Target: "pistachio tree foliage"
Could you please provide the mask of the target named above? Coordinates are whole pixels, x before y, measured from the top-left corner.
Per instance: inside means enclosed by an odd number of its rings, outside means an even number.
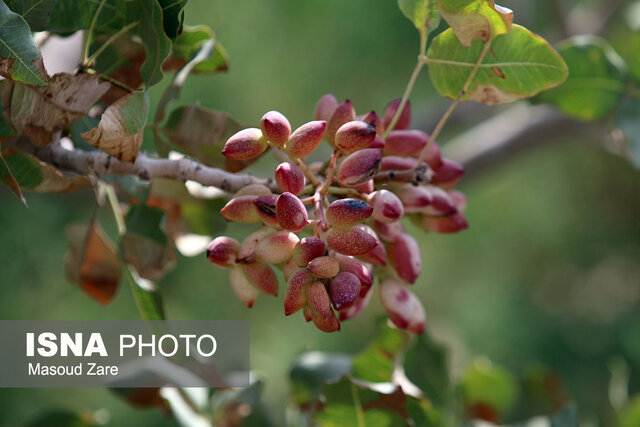
[[[490,0],[398,0],[399,11],[415,26],[419,37],[418,60],[404,94],[379,113],[327,95],[320,98],[309,122],[293,126],[281,112],[269,111],[246,129],[228,114],[195,105],[174,105],[189,74],[215,74],[228,70],[228,54],[208,26],[183,26],[183,9],[188,0],[108,0],[80,2],[65,0],[0,0],[0,96],[0,178],[25,205],[24,191],[59,193],[94,187],[99,204],[109,206],[119,227],[118,242],[113,242],[95,220],[66,229],[70,244],[66,265],[68,278],[101,304],[111,303],[123,275],[131,287],[142,319],[165,319],[162,298],[154,283],[171,269],[183,242],[196,236],[216,236],[224,220],[251,224],[253,232],[242,242],[221,235],[202,247],[214,268],[226,268],[235,295],[250,308],[262,293],[282,297],[285,316],[299,312],[318,329],[333,333],[368,307],[376,293],[393,326],[384,325],[377,340],[351,360],[333,357],[302,358],[292,371],[296,422],[324,425],[450,425],[467,417],[499,422],[512,404],[517,385],[508,372],[481,359],[466,373],[461,384],[452,384],[446,369],[446,351],[428,337],[423,305],[410,289],[421,275],[421,254],[415,239],[402,225],[407,219],[426,233],[457,233],[467,228],[465,195],[454,189],[464,173],[464,166],[442,156],[436,140],[455,107],[466,100],[495,105],[535,96],[537,101],[551,103],[571,117],[594,121],[616,111],[615,126],[629,156],[640,166],[640,143],[637,130],[638,102],[624,99],[625,90],[640,78],[638,63],[626,64],[604,39],[577,36],[554,47],[532,31],[514,23],[514,13]],[[243,392],[214,392],[219,404],[193,405],[199,397],[167,391],[118,390],[130,403],[163,406],[185,424],[199,422],[254,425],[271,424],[258,398],[262,384],[258,382]],[[410,94],[417,78],[426,67],[435,90],[453,101],[431,133],[411,128]],[[43,44],[50,35],[68,35],[83,31],[82,58],[74,73],[47,74],[34,33]],[[548,406],[560,411],[552,425],[575,425],[576,414],[563,390],[557,390]],[[273,177],[253,177],[241,171],[269,150],[274,154]],[[151,118],[147,90],[166,77],[171,79]],[[329,144],[333,153],[323,161],[306,160],[322,144]],[[216,187],[227,195],[221,199],[202,198],[203,187]],[[141,152],[144,129],[149,129],[155,151]],[[71,414],[56,414],[79,423],[92,423]],[[609,83],[585,89],[585,82],[594,79]],[[545,382],[549,374],[540,371],[538,381]],[[281,270],[286,283],[280,284],[276,270]],[[186,181],[199,184],[197,189],[185,186]],[[190,405],[173,404],[185,399]]]

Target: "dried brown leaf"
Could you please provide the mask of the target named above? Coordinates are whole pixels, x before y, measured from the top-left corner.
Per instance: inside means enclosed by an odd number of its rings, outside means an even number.
[[[143,132],[149,108],[148,99],[145,92],[135,92],[120,99],[108,107],[103,114],[97,127],[81,134],[86,142],[115,157],[121,161],[134,163],[143,141]]]
[[[115,295],[121,275],[120,263],[115,246],[109,240],[101,229],[93,222],[92,224],[73,224],[67,227],[66,232],[70,242],[69,250],[65,263],[65,269],[69,280],[78,285],[93,298],[104,305],[109,304]]]
[[[109,89],[109,83],[99,83],[98,76],[84,74],[76,75],[61,73],[53,76],[46,87],[39,87],[20,84],[15,84],[11,97],[10,121],[17,131],[26,135],[36,144],[43,146],[50,142],[53,132],[64,128],[83,116],[87,114],[92,105]]]

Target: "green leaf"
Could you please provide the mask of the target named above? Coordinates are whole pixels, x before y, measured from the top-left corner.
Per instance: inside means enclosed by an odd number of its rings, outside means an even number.
[[[478,39],[484,42],[491,41],[499,35],[508,33],[511,29],[513,18],[512,10],[496,5],[493,0],[438,0],[437,2],[442,16],[451,27],[457,38],[463,46],[469,47],[474,40]]]
[[[383,392],[373,390],[362,383],[343,377],[339,381],[323,385],[324,404],[321,409],[315,412],[313,419],[315,424],[327,427],[357,426],[362,427],[390,427],[407,425],[408,417],[406,405],[407,399],[400,386],[395,386]]]
[[[147,118],[149,107],[147,91],[132,93],[120,99],[108,107],[103,114],[97,127],[79,135],[89,144],[100,149],[124,162],[134,162],[143,141],[143,133]]]
[[[640,101],[636,100],[630,100],[623,104],[616,114],[614,121],[614,127],[619,130],[623,137],[625,146],[624,149],[625,153],[629,158],[634,166],[640,170]]]
[[[379,333],[373,342],[353,359],[352,372],[355,377],[370,382],[391,382],[396,361],[400,355],[404,352],[411,336],[407,333],[398,329],[390,327],[386,321],[382,325]]]
[[[183,24],[184,16],[183,9],[187,2],[187,0],[158,0],[162,9],[164,27],[164,31],[169,38],[174,39],[181,33]]]
[[[532,96],[539,92],[560,84],[567,78],[567,68],[561,56],[543,39],[533,34],[524,27],[514,25],[509,33],[497,37],[491,44],[491,51],[486,55],[470,85],[467,92],[461,99],[465,101],[472,100],[491,105],[515,100]],[[452,30],[448,29],[434,39],[427,53],[431,80],[440,94],[455,99],[460,94],[480,55],[483,48],[482,42],[476,40],[470,48],[464,48],[456,38]]]
[[[0,98],[0,138],[5,137],[7,137],[15,135],[15,131],[14,130],[6,118],[2,113],[3,109],[2,101]]]
[[[48,29],[49,24],[53,10],[59,0],[7,0],[6,3],[12,10],[22,16],[28,24],[32,31],[43,31]]]
[[[0,74],[4,77],[25,83],[38,86],[46,85],[48,77],[44,68],[41,55],[31,35],[31,31],[26,21],[19,15],[11,11],[4,1],[0,0]]]
[[[640,425],[640,394],[637,394],[631,398],[620,412],[619,417],[619,427],[632,427]]]
[[[203,45],[209,41],[214,41],[213,51],[208,57],[198,63],[192,71],[196,73],[214,73],[227,71],[229,67],[229,60],[228,53],[217,39],[213,31],[208,27],[204,25],[196,26],[185,26],[182,33],[176,38],[172,48],[172,59],[180,64],[185,64],[195,58],[201,50]]]
[[[151,280],[158,280],[172,268],[175,263],[176,256],[169,244],[169,239],[162,228],[166,215],[164,211],[144,205],[136,205],[130,208],[125,220],[126,232],[121,239],[121,248],[122,256],[125,262],[135,267],[136,272],[143,278]]]
[[[452,387],[451,380],[449,376],[448,351],[442,344],[434,341],[427,331],[424,333],[416,336],[416,342],[407,351],[404,357],[404,363],[405,373],[408,379],[424,392],[429,399],[438,407],[446,406],[452,398]]]
[[[163,222],[165,215],[164,211],[144,205],[136,205],[131,207],[125,219],[125,224],[128,233],[134,233],[146,238],[153,240],[160,244],[165,245],[168,240],[166,235],[161,228],[161,223]]]
[[[411,21],[418,31],[422,33],[425,30],[436,29],[440,21],[440,14],[438,10],[438,6],[436,0],[398,0],[398,5],[402,13]]]
[[[227,139],[244,127],[226,113],[205,108],[198,105],[189,105],[179,107],[172,111],[165,125],[161,130],[169,139],[175,145],[189,155],[197,159],[202,163],[206,165],[225,169],[232,172],[238,172],[254,161],[241,161],[228,159],[220,153]]]
[[[616,106],[626,89],[627,73],[626,65],[622,59],[605,40],[591,36],[576,36],[559,44],[558,49],[569,67],[569,77],[564,84],[539,96],[538,101],[549,102],[571,117],[582,120],[593,120],[603,117]]]
[[[321,387],[324,382],[336,380],[341,376],[350,373],[351,359],[349,356],[341,354],[332,354],[317,352],[310,352],[302,355],[298,358],[292,367],[290,373],[290,378],[292,382],[293,393],[293,398],[297,404],[302,405],[315,401],[320,393]]]
[[[157,106],[154,122],[157,124],[161,123],[164,119],[168,105],[179,98],[183,86],[189,74],[202,64],[210,61],[212,55],[216,45],[216,42],[211,31],[211,38],[205,38],[197,41],[193,40],[189,40],[189,45],[178,45],[177,51],[185,56],[188,60],[175,76],[170,84],[165,90]],[[185,32],[178,38],[184,40],[183,36],[193,36],[195,32]],[[174,44],[174,52],[172,59],[176,60],[176,44]],[[192,47],[197,47],[197,51],[192,51]],[[213,72],[217,65],[214,64]],[[220,65],[226,67],[226,63]],[[201,33],[207,34],[203,30]]]
[[[77,413],[65,410],[49,410],[44,412],[32,421],[27,423],[25,427],[84,427],[100,425],[93,417],[91,414],[85,414],[81,415]]]
[[[17,153],[16,154],[12,154],[5,157],[5,161],[19,185],[23,188],[28,189],[33,189],[40,185],[44,179],[44,177],[37,161],[28,155]]]
[[[486,406],[496,411],[501,414],[505,414],[514,404],[518,395],[517,383],[511,374],[503,368],[494,364],[487,359],[482,358],[475,360],[467,370],[464,375],[461,382],[461,388],[464,400],[467,407],[475,406],[481,404]]]
[[[139,276],[135,270],[135,267],[128,265],[126,271],[126,275],[130,284],[138,310],[144,320],[165,320],[165,314],[161,295],[156,285],[152,282]]]
[[[140,23],[139,34],[145,47],[146,57],[141,69],[141,74],[147,86],[152,86],[159,82],[163,77],[162,64],[169,54],[171,49],[171,41],[164,32],[162,9],[157,0],[140,0],[137,4],[140,13],[139,18]]]
[[[27,204],[25,199],[22,193],[18,182],[13,175],[6,162],[2,155],[0,153],[0,178],[3,182],[26,206]]]
[[[102,0],[83,1],[71,0],[57,0],[50,17],[47,30],[52,32],[65,34],[90,27],[94,17]],[[120,27],[124,25],[122,21],[124,10],[121,0],[106,0],[104,3],[96,20],[96,28],[102,27],[111,23],[115,26]]]

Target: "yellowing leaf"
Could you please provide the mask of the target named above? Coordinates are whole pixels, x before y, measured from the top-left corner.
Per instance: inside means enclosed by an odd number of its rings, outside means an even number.
[[[50,142],[53,131],[63,129],[81,117],[87,114],[92,105],[109,89],[109,84],[105,82],[99,83],[98,76],[84,74],[76,75],[61,73],[53,76],[46,87],[37,87],[15,83],[11,98],[10,111],[11,123],[17,131],[26,135],[36,144],[43,146]]]
[[[136,92],[123,97],[107,108],[101,118],[97,127],[81,134],[86,142],[115,157],[121,161],[133,163],[142,144],[144,126],[146,122],[149,106],[149,102],[146,92]]]
[[[440,21],[440,17],[436,0],[398,0],[398,5],[401,11],[414,25],[418,31],[422,33],[426,29],[435,29],[438,25]]]
[[[493,0],[438,0],[438,5],[442,16],[451,27],[461,44],[466,47],[471,46],[472,41],[478,39],[486,43],[501,34],[508,33],[511,29],[513,18],[513,12],[509,9],[496,5]]]
[[[532,96],[541,91],[559,85],[567,79],[568,69],[561,56],[543,39],[518,25],[513,25],[511,32],[498,37],[491,43],[491,49],[482,62],[466,93],[461,99],[465,101],[473,100],[491,105],[515,100]],[[456,37],[452,29],[448,29],[434,39],[427,53],[430,76],[435,87],[440,94],[454,99],[460,94],[484,46],[480,41],[476,41],[468,48],[463,46]]]
[[[564,84],[540,95],[537,100],[551,103],[567,115],[580,120],[594,120],[604,117],[615,108],[626,91],[628,71],[624,61],[610,45],[606,40],[592,36],[575,36],[558,44],[558,49],[569,67],[570,75]]]
[[[69,280],[78,285],[93,298],[104,305],[109,304],[115,295],[121,275],[120,263],[115,247],[96,224],[73,224],[68,227],[66,232],[70,241],[69,251],[65,263],[65,269]]]

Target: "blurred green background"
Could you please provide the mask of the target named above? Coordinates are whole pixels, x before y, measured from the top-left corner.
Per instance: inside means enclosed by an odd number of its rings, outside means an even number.
[[[556,371],[579,406],[583,420],[607,422],[610,360],[620,356],[630,367],[631,391],[640,392],[640,173],[625,160],[577,140],[562,139],[525,152],[465,180],[460,187],[469,197],[469,230],[456,235],[426,235],[412,228],[423,250],[424,272],[413,288],[427,308],[429,330],[451,348],[453,373],[458,373],[474,356],[483,355],[519,374],[536,363]],[[311,119],[316,99],[328,92],[353,101],[358,111],[381,110],[388,101],[401,95],[415,61],[418,46],[414,27],[399,13],[395,1],[346,0],[304,1],[190,0],[186,10],[186,23],[211,25],[231,56],[231,72],[215,76],[191,76],[180,101],[227,111],[244,123],[255,125],[264,112],[273,109],[284,112],[294,127]],[[4,319],[136,319],[138,315],[125,282],[111,306],[104,308],[66,281],[63,262],[67,243],[63,230],[68,223],[90,219],[95,199],[90,190],[62,196],[28,194],[29,209],[24,208],[4,187],[0,191],[0,258],[4,262],[0,279],[0,316]],[[251,367],[266,379],[266,401],[275,418],[282,419],[287,398],[287,373],[292,362],[302,351],[357,352],[373,337],[376,321],[383,312],[376,297],[365,314],[344,324],[341,333],[324,334],[305,322],[300,314],[284,318],[281,299],[261,295],[253,309],[247,310],[233,295],[225,273],[201,257],[180,259],[175,269],[160,282],[171,319],[249,319],[251,323]],[[111,425],[174,425],[158,409],[135,410],[105,389],[4,389],[0,391],[0,425],[21,425],[47,408],[67,408],[78,411],[108,409]],[[557,1],[502,1],[515,11],[515,21],[556,42],[562,37]],[[449,104],[434,93],[425,72],[413,92],[414,125],[418,127]],[[255,174],[271,175],[275,161],[269,156],[251,169]],[[474,116],[453,122],[440,140],[446,148],[446,137],[474,120]],[[224,234],[241,237],[249,232],[247,227],[232,225]],[[152,106],[166,86],[165,82],[152,90]],[[608,2],[584,1],[585,10]],[[615,32],[620,18],[614,17],[607,30]]]

